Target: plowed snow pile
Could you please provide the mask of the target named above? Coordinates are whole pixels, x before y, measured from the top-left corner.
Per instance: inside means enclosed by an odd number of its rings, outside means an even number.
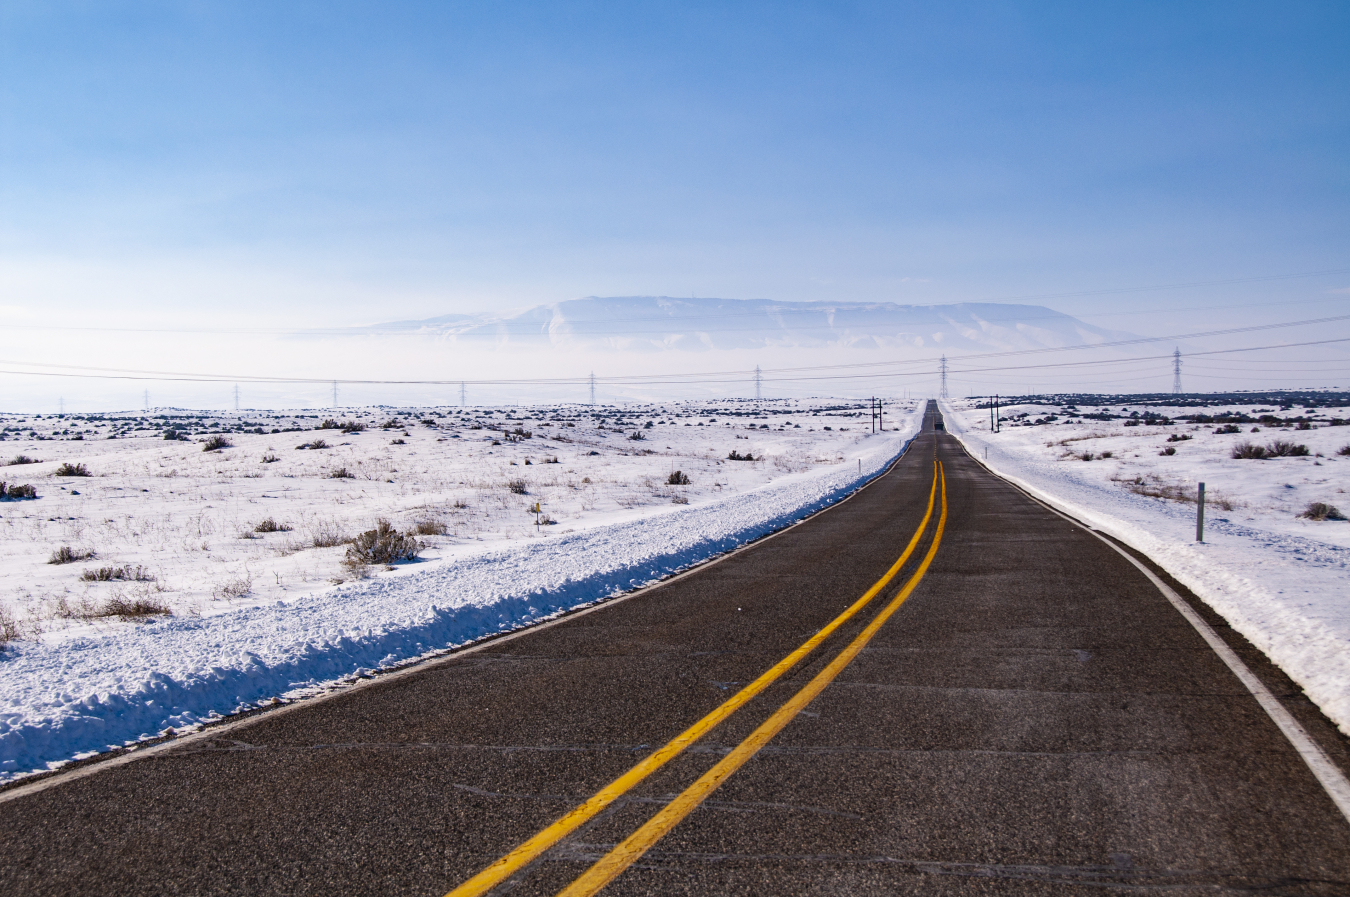
[[[281,697],[295,696],[516,627],[650,583],[780,528],[850,494],[899,454],[920,423],[912,403],[888,410],[891,431],[872,435],[866,406],[854,402],[788,401],[533,409],[365,409],[327,423],[314,416],[273,414],[4,417],[6,453],[38,462],[0,467],[0,481],[35,485],[39,497],[0,502],[0,550],[7,575],[0,601],[10,639],[0,651],[0,781],[58,766],[72,758],[192,726]],[[381,520],[424,543],[419,560],[392,565],[353,563],[346,555],[352,539]],[[62,464],[83,464],[89,475],[74,474]],[[231,445],[208,451],[215,436]]]

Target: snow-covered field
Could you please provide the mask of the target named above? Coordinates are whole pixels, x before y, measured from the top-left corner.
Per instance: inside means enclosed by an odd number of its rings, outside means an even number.
[[[990,410],[969,399],[947,402],[948,428],[992,468],[1085,521],[1148,554],[1282,667],[1342,730],[1350,734],[1350,521],[1323,516],[1329,506],[1350,515],[1350,409],[1321,402],[1318,407],[1238,404],[1184,405],[1114,403],[1087,405],[1045,399],[1045,404],[1004,407],[1001,431],[990,433]],[[1263,458],[1234,458],[1243,443],[1269,451],[1279,441],[1295,454]],[[1195,543],[1197,483],[1206,483],[1205,542]]]
[[[786,525],[846,495],[897,455],[919,424],[914,402],[888,408],[889,432],[873,435],[865,403],[815,401],[723,401],[654,406],[469,409],[361,409],[338,415],[172,413],[2,418],[5,457],[39,460],[0,468],[0,481],[36,487],[38,498],[0,502],[0,554],[7,574],[0,588],[0,623],[8,637],[0,657],[0,780],[51,767],[73,757],[192,726],[237,710],[414,659],[649,583]],[[424,543],[418,561],[387,566],[348,561],[347,541],[383,520]],[[85,466],[89,476],[56,475],[65,464]],[[204,451],[213,435],[231,445]],[[164,439],[169,428],[187,438]]]

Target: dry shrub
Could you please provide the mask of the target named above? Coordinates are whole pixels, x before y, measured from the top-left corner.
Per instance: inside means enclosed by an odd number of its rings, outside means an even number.
[[[363,533],[356,537],[348,547],[346,556],[349,561],[359,564],[389,564],[416,558],[423,546],[412,535],[400,533],[386,520],[379,520],[375,529]]]
[[[88,477],[91,475],[89,471],[83,463],[75,463],[65,462],[54,472],[53,476],[64,477]]]
[[[1336,453],[1339,456],[1350,456],[1350,443],[1338,449]]]
[[[1339,521],[1347,519],[1335,506],[1321,502],[1311,502],[1300,517],[1316,521],[1334,520]]]
[[[49,559],[48,564],[58,565],[76,562],[94,558],[97,554],[92,550],[80,550],[74,549],[69,546],[62,546],[53,552]]]
[[[232,443],[228,439],[223,436],[217,435],[209,438],[203,444],[203,452],[219,451],[223,449],[232,447]]]
[[[213,591],[215,597],[222,600],[229,600],[241,598],[251,594],[252,590],[251,576],[247,576],[226,581],[217,586]]]
[[[154,581],[155,577],[146,571],[145,567],[126,565],[120,566],[116,565],[84,570],[80,575],[79,580],[87,582],[127,581],[137,581],[141,582]]]
[[[19,454],[9,461],[6,466],[13,466],[40,463],[39,459],[37,459],[21,454]]]
[[[276,522],[273,518],[269,517],[255,525],[252,532],[259,533],[290,532],[292,528],[288,525]]]
[[[689,477],[680,470],[676,470],[669,475],[667,481],[667,485],[690,485],[691,481]]]
[[[10,641],[20,638],[20,630],[17,621],[6,607],[0,606],[0,650]]]
[[[432,518],[425,518],[415,522],[413,530],[417,535],[445,535],[448,531],[446,524],[439,520]]]
[[[1158,481],[1148,482],[1141,477],[1129,481],[1115,480],[1128,490],[1138,495],[1194,504],[1198,502],[1198,490],[1189,486]],[[1232,511],[1239,507],[1239,503],[1228,497],[1216,492],[1206,492],[1206,505],[1228,511]]]
[[[1311,453],[1306,445],[1300,444],[1285,440],[1278,439],[1271,442],[1267,449],[1270,456],[1275,457],[1300,457],[1307,456]]]
[[[348,471],[345,467],[340,467],[329,472],[328,478],[343,479],[350,479],[355,478],[353,474]]]
[[[0,500],[13,500],[36,499],[37,495],[35,487],[27,484],[21,485],[8,485],[0,480]]]
[[[526,481],[523,479],[515,479],[508,481],[507,486],[510,492],[514,494],[523,495],[528,494]]]
[[[753,461],[755,460],[751,453],[742,454],[735,450],[733,450],[727,455],[727,460],[738,461]]]
[[[333,547],[349,543],[353,539],[344,533],[333,522],[327,522],[313,527],[312,545],[317,548]]]
[[[121,596],[117,596],[108,600],[101,609],[100,616],[114,616],[124,619],[144,618],[153,616],[172,615],[171,608],[159,601],[146,597],[140,597],[129,599]]]

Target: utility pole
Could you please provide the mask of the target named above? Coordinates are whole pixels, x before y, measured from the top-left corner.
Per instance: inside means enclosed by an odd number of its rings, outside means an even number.
[[[1174,351],[1173,359],[1174,375],[1172,390],[1173,394],[1182,394],[1181,368],[1182,366],[1181,354],[1178,346]]]
[[[589,378],[589,385],[590,405],[594,407],[595,401],[595,373],[592,371]]]
[[[757,363],[755,370],[754,383],[755,381],[755,395],[756,401],[760,401],[762,397],[762,372],[760,367]]]
[[[940,386],[940,398],[944,399],[948,398],[947,376],[948,370],[948,363],[945,354],[941,357],[940,364],[940,375],[941,379]]]

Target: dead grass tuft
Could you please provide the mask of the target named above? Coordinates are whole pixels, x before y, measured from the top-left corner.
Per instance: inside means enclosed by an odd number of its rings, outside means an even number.
[[[74,549],[69,546],[62,546],[53,552],[47,563],[57,565],[92,559],[97,556],[95,551]]]
[[[148,582],[154,581],[155,577],[142,566],[133,567],[129,565],[117,566],[111,565],[98,568],[84,570],[80,575],[79,580],[87,582],[127,581]]]

